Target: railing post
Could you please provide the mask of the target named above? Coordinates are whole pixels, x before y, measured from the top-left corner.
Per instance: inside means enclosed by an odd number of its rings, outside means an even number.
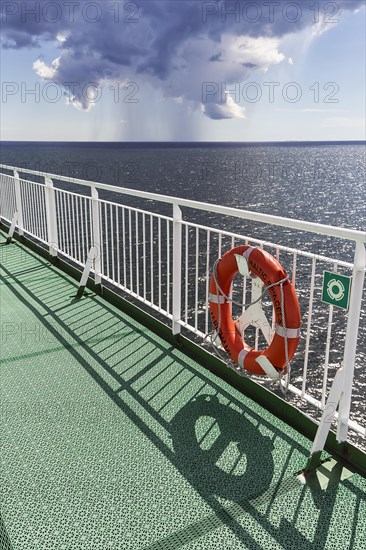
[[[88,279],[90,272],[94,265],[96,256],[97,256],[98,252],[97,248],[93,246],[88,253],[88,255],[86,263],[83,271],[78,290],[76,297],[80,299],[83,295]]]
[[[17,215],[17,223],[19,231],[19,235],[23,235],[24,233],[23,218],[22,203],[20,185],[20,179],[19,174],[16,169],[15,171],[14,169],[14,183],[16,203]]]
[[[348,425],[351,403],[351,398],[354,376],[354,368],[356,355],[360,314],[363,289],[365,277],[366,259],[366,251],[363,243],[357,241],[355,253],[353,273],[347,327],[343,361],[344,377],[344,385],[340,401],[337,430],[337,442],[342,443],[347,440],[348,429]]]
[[[100,226],[100,215],[99,204],[98,200],[99,196],[97,189],[93,186],[91,187],[92,205],[92,224],[93,246],[96,247],[96,255],[94,261],[95,280],[95,284],[101,291],[101,249]]]
[[[45,176],[45,203],[46,209],[47,225],[49,252],[52,257],[57,257],[58,244],[57,223],[56,204],[55,197],[55,193],[53,185],[53,181],[47,176]]]
[[[366,260],[366,251],[363,242],[357,242],[355,254],[350,301],[346,333],[346,337],[342,367],[337,372],[333,382],[313,444],[307,470],[315,469],[318,465],[321,453],[324,448],[328,434],[330,430],[337,406],[339,405],[337,425],[337,439],[338,443],[343,444],[347,441],[348,425],[351,403],[354,373],[354,367],[356,355],[359,323],[363,288],[365,276]]]
[[[182,254],[182,213],[180,207],[174,203],[173,206],[173,288],[172,311],[172,315],[173,319],[172,324],[172,329],[173,335],[178,335],[181,331],[181,326],[179,322],[181,319],[181,276]]]

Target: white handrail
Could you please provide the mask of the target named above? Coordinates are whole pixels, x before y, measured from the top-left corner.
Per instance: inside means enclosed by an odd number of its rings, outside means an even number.
[[[164,195],[101,183],[47,173],[0,164],[0,168],[38,176],[99,189],[159,202],[167,203],[178,206],[201,210],[267,224],[319,234],[363,243],[366,244],[366,230],[363,231],[299,220],[278,216],[260,213],[219,205]]]

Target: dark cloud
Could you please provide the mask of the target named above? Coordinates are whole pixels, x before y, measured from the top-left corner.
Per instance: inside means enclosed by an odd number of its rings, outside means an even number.
[[[209,59],[210,62],[218,62],[222,61],[222,54],[220,51],[218,54],[212,55]]]
[[[108,79],[124,81],[135,77],[160,87],[165,95],[191,101],[197,105],[202,104],[201,91],[203,79],[213,79],[219,66],[217,77],[229,83],[245,79],[252,70],[263,70],[283,59],[278,49],[280,40],[285,35],[316,25],[317,14],[312,0],[285,1],[269,2],[265,0],[250,1],[152,0],[110,2],[103,0],[87,1],[43,0],[11,1],[1,0],[2,39],[3,47],[16,49],[38,47],[45,41],[57,41],[60,52],[58,61],[52,65],[38,62],[36,66],[38,75],[61,84],[72,81],[83,83],[104,81]],[[343,10],[354,10],[364,5],[363,0],[349,0],[338,3],[319,2],[320,25],[332,24],[332,19],[341,18]],[[223,110],[228,116],[230,109],[214,109],[212,101],[210,108],[202,110],[208,115],[218,119]],[[81,108],[87,108],[89,103],[75,92]],[[337,8],[333,14],[331,6]]]

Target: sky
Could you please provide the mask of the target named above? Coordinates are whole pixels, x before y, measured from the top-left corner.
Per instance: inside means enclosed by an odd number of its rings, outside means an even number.
[[[296,141],[365,140],[365,121],[366,13],[364,0],[324,1],[305,0],[291,1],[151,0],[55,0],[1,0],[1,140],[30,141]]]

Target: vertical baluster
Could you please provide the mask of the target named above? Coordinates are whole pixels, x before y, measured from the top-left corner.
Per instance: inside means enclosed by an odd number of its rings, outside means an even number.
[[[92,238],[92,202],[91,200],[88,196],[85,200],[85,219],[86,241],[86,257],[91,247],[90,243]],[[99,254],[99,250],[97,250],[98,255]]]
[[[310,289],[310,293],[308,313],[307,328],[305,348],[304,362],[303,369],[302,395],[302,397],[305,395],[307,378],[307,372],[309,353],[311,333],[311,325],[312,319],[313,303],[315,283],[316,259],[317,258],[313,257],[312,262],[311,280]]]
[[[158,269],[159,287],[158,300],[159,308],[161,311],[161,219],[159,216],[158,221]]]
[[[107,206],[105,202],[104,203],[104,218],[105,238],[105,244],[106,264],[106,271],[104,271],[104,272],[109,280],[110,278],[110,273],[109,254],[109,248],[110,244],[109,233],[108,225],[107,212]]]
[[[210,230],[207,230],[207,238],[206,259],[206,301],[205,322],[205,334],[208,334],[208,324],[209,302],[209,293],[210,271]]]
[[[127,273],[126,254],[126,236],[125,231],[126,233],[125,220],[125,209],[126,208],[122,207],[122,225],[123,245],[123,275],[124,277],[123,282],[124,288],[127,288]]]
[[[326,395],[328,375],[329,360],[331,339],[332,326],[333,314],[334,309],[333,305],[329,305],[329,309],[327,331],[325,356],[322,391],[322,397],[321,399],[323,409],[326,401]],[[338,267],[336,262],[334,265],[334,272],[337,272]]]
[[[29,196],[29,201],[28,203],[29,207],[30,223],[29,227],[30,233],[34,235],[34,231],[35,221],[34,223],[35,208],[33,196],[32,191],[32,185],[31,183],[27,183],[27,189]]]
[[[146,262],[146,217],[145,213],[142,214],[143,222],[142,230],[143,232],[143,297],[146,302],[146,294],[147,290],[146,285],[146,267],[147,269]]]
[[[17,211],[17,216],[18,220],[17,222],[19,233],[19,235],[23,235],[24,231],[23,212],[22,198],[21,194],[19,173],[14,169],[14,183],[15,203],[15,207]],[[6,187],[10,192],[10,187],[9,185],[10,181],[8,178],[8,184]],[[15,213],[13,211],[12,215]]]
[[[188,303],[189,281],[189,230],[188,225],[186,225],[185,230],[185,315],[184,317],[186,325],[188,322]]]
[[[72,232],[72,253],[74,258],[77,259],[77,245],[78,237],[76,231],[76,225],[75,204],[75,196],[72,194],[70,198],[71,200],[70,220],[71,224]]]
[[[70,199],[70,195],[68,192],[66,195],[67,202],[66,200],[66,217],[67,223],[66,228],[67,238],[68,250],[68,254],[71,258],[72,256],[72,241],[71,220],[71,214]]]
[[[136,264],[136,293],[139,297],[140,294],[139,285],[140,287],[139,268],[139,221],[138,212],[136,209],[135,214],[135,240],[136,260],[135,258]]]
[[[151,303],[154,304],[154,257],[153,236],[153,216],[154,215],[150,214],[150,244],[151,268],[150,273],[151,281],[150,279],[151,287]]]
[[[244,277],[243,280],[243,285],[242,302],[243,306],[242,307],[242,314],[245,310],[246,299],[247,283],[247,277]],[[247,245],[249,244],[247,240],[245,241],[245,245]]]
[[[133,269],[132,248],[132,218],[131,209],[128,210],[129,216],[129,253],[130,273],[130,290],[133,291]]]
[[[80,211],[79,206],[80,202],[80,197],[76,196],[75,199],[75,208],[76,224],[77,242],[78,262],[83,263],[82,259],[81,248],[80,221]]]
[[[38,236],[39,215],[39,209],[40,207],[38,199],[38,195],[37,191],[38,191],[37,185],[33,184],[32,183],[32,188],[31,186],[33,196],[34,212],[34,223],[33,232],[36,237]]]
[[[34,226],[33,219],[34,214],[33,207],[33,203],[31,191],[31,184],[25,181],[24,183],[24,187],[26,190],[27,196],[28,216],[28,231],[33,234],[33,224]]]
[[[114,218],[113,213],[114,208],[112,204],[110,204],[110,220],[111,240],[111,251],[112,267],[111,265],[112,271],[112,275],[111,279],[116,282],[115,269],[115,246],[116,248],[115,240],[115,236],[113,218]]]
[[[99,195],[97,190],[94,185],[91,188],[91,203],[92,215],[91,219],[92,237],[93,246],[96,247],[97,255],[94,261],[95,277],[95,283],[97,287],[100,291],[101,284],[102,262],[103,255],[102,238],[102,229],[100,221],[100,217],[101,212],[99,200],[98,201]]]
[[[39,186],[38,188],[40,192],[41,217],[40,218],[41,225],[40,226],[43,240],[47,241],[48,235],[47,219],[46,194],[46,188],[42,186],[42,187]],[[54,207],[54,217],[52,221],[53,225],[54,225],[53,230],[57,241],[57,222],[56,205],[54,204],[53,209]],[[55,203],[55,198],[53,202]]]
[[[59,190],[58,193],[59,208],[60,216],[59,224],[60,238],[60,243],[61,241],[63,245],[59,244],[61,252],[65,253],[66,251],[65,247],[66,247],[65,231],[64,222],[64,195],[63,191]]]
[[[60,199],[60,193],[58,189],[55,189],[55,193],[56,213],[58,222],[57,227],[57,231],[58,231],[57,235],[59,250],[61,251],[63,250],[63,246],[61,230],[61,220]]]
[[[86,200],[84,197],[80,197],[80,217],[81,239],[81,255],[80,260],[83,265],[86,263],[88,251],[85,248],[85,219],[84,215],[85,211],[85,206]]]
[[[195,267],[195,313],[194,311],[195,317],[195,325],[194,325],[196,332],[198,329],[198,289],[199,267],[199,229],[197,226],[196,231],[196,253],[195,262],[196,260]]]
[[[120,287],[121,285],[121,275],[120,256],[120,238],[119,221],[119,217],[120,207],[116,206],[116,225],[117,245],[117,282]]]
[[[170,233],[169,220],[166,220],[167,242],[166,240],[167,260],[167,301],[166,310],[169,314],[170,312],[170,241]]]
[[[293,255],[293,259],[292,274],[292,284],[295,288],[296,283],[296,279],[297,263],[297,255],[296,251]]]
[[[64,250],[65,254],[68,254],[68,241],[67,220],[67,194],[64,192],[62,192],[62,206],[63,226],[63,230]]]

